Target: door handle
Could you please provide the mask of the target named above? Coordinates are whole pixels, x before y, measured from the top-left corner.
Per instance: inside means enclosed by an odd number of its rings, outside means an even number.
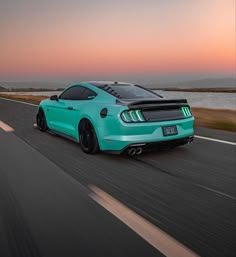
[[[73,107],[67,107],[68,110],[73,110]]]

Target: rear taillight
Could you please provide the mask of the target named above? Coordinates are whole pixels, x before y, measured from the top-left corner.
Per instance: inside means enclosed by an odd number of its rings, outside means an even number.
[[[141,110],[126,110],[121,113],[121,119],[125,122],[129,123],[134,122],[144,122],[145,120],[142,115]]]
[[[192,116],[191,112],[189,107],[185,106],[186,107],[181,107],[181,110],[185,118],[186,117],[187,118]]]

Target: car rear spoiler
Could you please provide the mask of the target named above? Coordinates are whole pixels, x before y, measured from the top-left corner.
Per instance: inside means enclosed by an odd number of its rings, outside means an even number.
[[[116,102],[119,104],[126,105],[130,108],[128,109],[170,109],[179,107],[184,106],[188,106],[187,101],[186,99],[163,99],[157,100],[149,99],[134,101],[128,101],[120,100],[120,99]]]

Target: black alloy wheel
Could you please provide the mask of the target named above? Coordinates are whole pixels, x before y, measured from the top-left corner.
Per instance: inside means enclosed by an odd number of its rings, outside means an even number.
[[[40,131],[44,132],[47,131],[47,124],[46,120],[45,115],[42,109],[39,109],[38,113],[36,118],[37,126],[38,127]]]
[[[99,151],[99,147],[97,138],[95,130],[93,126],[89,120],[87,119],[82,119],[79,125],[79,135],[80,143],[82,150],[86,153],[93,154]]]

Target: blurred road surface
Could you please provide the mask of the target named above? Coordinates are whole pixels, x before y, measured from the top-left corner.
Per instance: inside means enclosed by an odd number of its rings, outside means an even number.
[[[233,257],[236,253],[235,239],[236,235],[236,154],[235,145],[196,138],[194,145],[185,146],[170,150],[149,153],[133,158],[103,154],[87,155],[82,152],[78,144],[48,133],[42,133],[31,126],[35,121],[36,106],[0,99],[0,153],[0,256],[27,257],[41,257],[106,256],[133,257],[170,256],[174,253],[163,253],[163,245],[159,248],[153,244],[140,234],[130,225],[131,221],[125,221],[119,218],[120,214],[113,213],[100,204],[99,196],[92,193],[91,188],[96,188],[119,203],[130,212],[138,216],[137,221],[143,220],[170,237],[168,249],[172,247],[175,240],[180,245],[199,256],[220,257]],[[210,137],[235,143],[235,134],[204,129],[197,129],[196,134],[205,137]],[[4,123],[14,130],[7,132]]]

